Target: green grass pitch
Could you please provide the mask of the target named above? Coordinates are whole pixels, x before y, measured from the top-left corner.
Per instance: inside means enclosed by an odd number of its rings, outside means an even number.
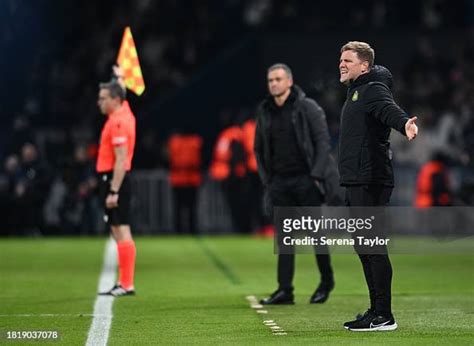
[[[394,270],[393,293],[393,310],[399,326],[398,331],[385,333],[353,333],[342,329],[342,323],[367,308],[367,293],[360,263],[355,255],[343,254],[333,256],[336,286],[328,302],[323,305],[309,305],[308,300],[320,280],[312,255],[297,255],[295,285],[296,305],[267,307],[268,314],[260,314],[251,308],[245,296],[252,295],[260,298],[276,289],[275,258],[272,240],[230,236],[226,237],[182,238],[170,237],[140,237],[136,239],[138,253],[136,279],[137,296],[116,299],[113,308],[113,318],[109,341],[109,345],[180,344],[224,345],[287,344],[402,345],[474,344],[474,253],[415,255],[391,255]],[[98,280],[102,266],[105,238],[61,238],[57,239],[0,239],[0,343],[21,344],[6,340],[6,331],[54,330],[60,333],[60,344],[84,345],[91,322]],[[275,336],[263,320],[273,320],[288,334]]]

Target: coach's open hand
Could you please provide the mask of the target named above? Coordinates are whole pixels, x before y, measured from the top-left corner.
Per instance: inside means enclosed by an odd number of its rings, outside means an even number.
[[[106,208],[109,208],[107,209],[118,207],[118,201],[119,195],[117,194],[109,194],[106,199]]]
[[[418,120],[416,116],[411,118],[406,122],[405,127],[406,136],[407,136],[409,141],[414,140],[418,133],[418,128],[414,121]]]

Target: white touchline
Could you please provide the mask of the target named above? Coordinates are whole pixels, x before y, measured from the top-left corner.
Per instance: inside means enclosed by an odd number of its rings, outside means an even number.
[[[281,335],[287,335],[287,333],[280,327],[277,324],[274,320],[266,319],[262,321],[265,326],[269,327],[273,334],[278,336]],[[250,302],[250,307],[255,310],[258,314],[266,314],[269,312],[260,308],[264,307],[260,304],[259,305],[257,298],[253,295],[250,295],[245,298]]]
[[[245,298],[252,304],[258,304],[258,301],[256,297],[252,295],[248,296]]]
[[[94,315],[87,337],[86,346],[107,345],[112,319],[112,309],[114,298],[113,296],[97,296],[94,306],[93,316]],[[115,284],[116,278],[117,254],[115,240],[109,239],[106,244],[104,258],[103,268],[99,279],[98,292],[105,291],[109,289]]]
[[[90,317],[101,316],[99,317],[110,316],[108,315],[97,315],[89,313],[85,313],[67,314],[59,314],[45,313],[41,313],[39,314],[0,314],[0,317],[75,317],[73,318],[80,317]]]

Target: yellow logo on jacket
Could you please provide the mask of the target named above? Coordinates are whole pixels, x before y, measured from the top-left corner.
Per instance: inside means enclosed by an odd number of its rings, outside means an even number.
[[[358,99],[358,91],[356,90],[353,95],[352,97],[352,101],[357,101]]]

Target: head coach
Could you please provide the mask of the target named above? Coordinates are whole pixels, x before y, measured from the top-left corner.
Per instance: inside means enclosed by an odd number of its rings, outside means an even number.
[[[329,204],[336,204],[338,199],[342,202],[342,198],[338,198],[337,169],[335,162],[330,154],[329,134],[324,111],[313,99],[307,97],[300,87],[294,85],[292,72],[287,65],[279,63],[271,66],[267,72],[267,79],[269,95],[260,105],[258,110],[255,140],[255,151],[259,174],[265,189],[266,213],[271,215],[271,207],[320,206],[325,200]],[[293,285],[295,259],[294,254],[280,254],[278,256],[277,273],[278,289],[267,298],[261,300],[262,304],[294,304]],[[310,303],[324,303],[334,287],[334,278],[328,251],[321,246],[315,259],[321,275],[321,282],[310,299]]]
[[[395,103],[391,92],[392,84],[392,76],[389,70],[382,66],[374,65],[375,51],[365,42],[352,41],[342,46],[339,66],[340,82],[348,86],[347,97],[341,112],[339,143],[339,169],[341,185],[346,187],[346,205],[356,207],[384,206],[388,204],[394,184],[389,138],[392,127],[412,141],[416,136],[419,130],[415,123],[416,117],[411,118]],[[387,252],[383,254],[365,254],[356,249],[361,261],[370,296],[370,308],[356,320],[344,323],[344,328],[354,331],[376,331],[395,330],[397,326],[391,310],[391,292],[392,268]]]

